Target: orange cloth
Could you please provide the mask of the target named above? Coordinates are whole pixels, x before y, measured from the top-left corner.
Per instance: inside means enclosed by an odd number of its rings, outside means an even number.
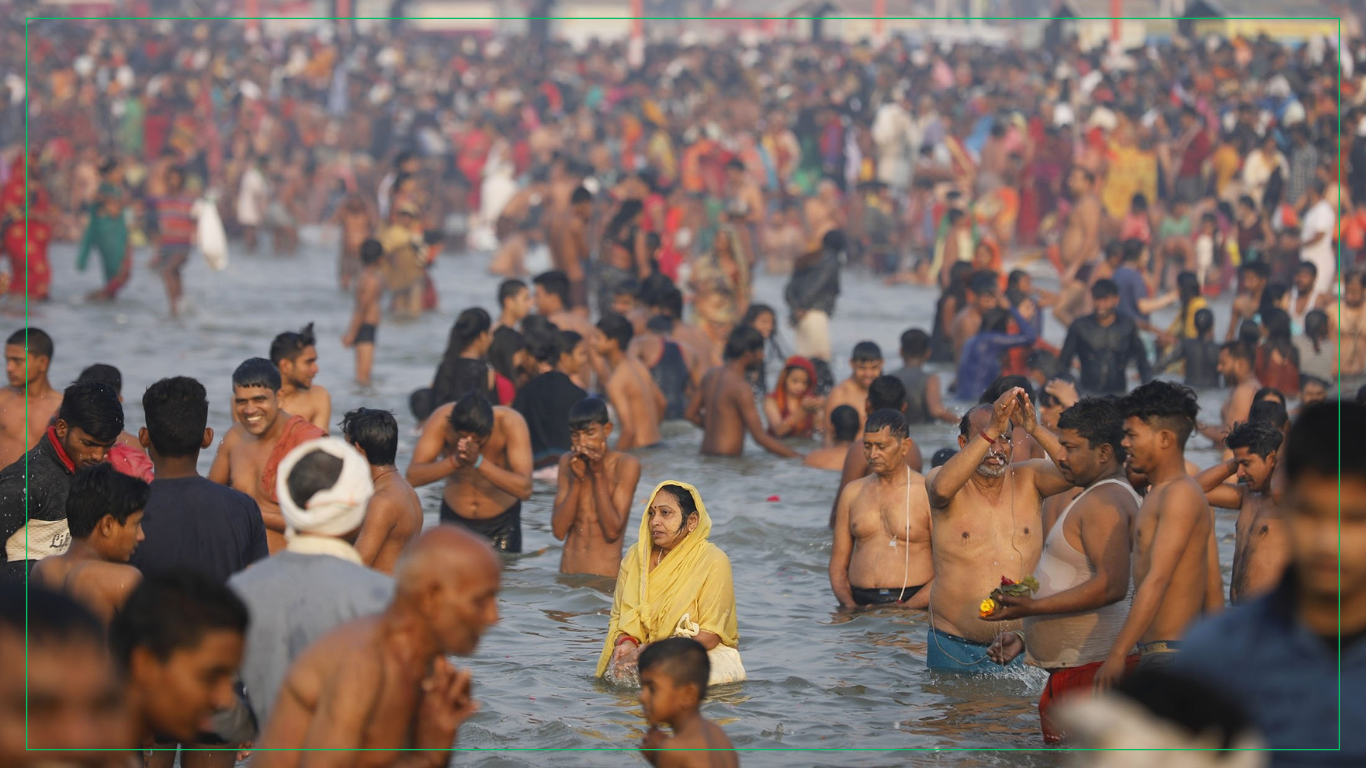
[[[261,489],[267,499],[274,503],[278,503],[276,484],[279,464],[291,450],[305,442],[327,436],[325,432],[299,415],[291,415],[286,425],[284,431],[270,454],[263,468],[261,480]]]
[[[1073,695],[1090,693],[1092,689],[1095,675],[1104,662],[1096,662],[1086,665],[1052,670],[1038,704],[1044,743],[1049,744],[1057,744],[1063,740],[1064,735],[1053,718],[1053,709],[1057,704]],[[1141,658],[1136,654],[1126,657],[1126,669],[1125,676],[1132,674]]]

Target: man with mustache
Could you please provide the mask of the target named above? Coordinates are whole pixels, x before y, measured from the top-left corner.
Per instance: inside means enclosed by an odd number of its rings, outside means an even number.
[[[928,635],[927,665],[930,669],[985,674],[996,668],[986,653],[999,633],[1020,630],[1019,622],[987,622],[978,617],[978,606],[1005,577],[1017,582],[1036,570],[1043,544],[1042,500],[1073,487],[1049,460],[1034,460],[1011,465],[1013,418],[1019,418],[1027,433],[1054,455],[1058,455],[1058,439],[1037,423],[1032,404],[1020,387],[1005,391],[992,405],[978,405],[967,412],[960,422],[959,453],[926,477],[932,520],[932,546],[934,585],[930,598],[931,624]],[[1018,656],[1010,664],[1023,664]]]

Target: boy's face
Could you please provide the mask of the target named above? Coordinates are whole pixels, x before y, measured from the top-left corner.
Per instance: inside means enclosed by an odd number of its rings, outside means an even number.
[[[618,294],[613,297],[612,307],[613,311],[624,316],[632,312],[636,307],[636,301],[634,296],[630,294]]]
[[[640,673],[640,692],[638,698],[642,705],[644,717],[653,725],[668,724],[676,720],[683,713],[698,706],[697,695],[694,686],[680,686],[657,665]]]
[[[883,365],[883,360],[860,361],[855,359],[851,363],[853,373],[852,377],[862,389],[868,389],[875,379],[882,375]]]
[[[608,438],[611,434],[612,426],[610,422],[606,424],[591,424],[586,428],[571,433],[571,450],[578,451],[590,450],[595,451],[605,451],[607,446]]]
[[[581,341],[576,345],[572,351],[562,354],[560,362],[561,369],[566,375],[573,376],[577,374],[588,362],[589,355],[587,341]]]
[[[143,691],[147,720],[157,733],[181,741],[192,741],[201,730],[204,722],[209,716],[232,705],[235,698],[233,681],[243,653],[243,636],[237,632],[219,629],[205,632],[196,647],[176,650],[163,662],[145,647],[134,648],[131,675],[132,684]]]
[[[119,562],[128,562],[138,545],[145,537],[142,527],[144,512],[140,510],[129,516],[123,524],[119,524],[113,517],[109,516],[100,522],[102,527],[108,524],[106,539],[107,544],[106,553],[112,559]]]

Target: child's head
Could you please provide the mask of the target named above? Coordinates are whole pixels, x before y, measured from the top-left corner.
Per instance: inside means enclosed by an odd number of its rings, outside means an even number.
[[[127,562],[144,536],[142,530],[143,510],[150,496],[150,486],[141,479],[121,474],[109,463],[100,463],[78,472],[72,480],[66,503],[66,512],[71,535],[74,539],[85,541],[103,557],[113,562]]]
[[[1212,338],[1214,322],[1214,316],[1211,310],[1207,309],[1199,309],[1195,314],[1193,319],[1198,338],[1205,339]]]
[[[382,245],[378,240],[372,239],[367,239],[361,244],[360,251],[360,259],[363,266],[371,266],[378,263],[382,258],[384,254]]]
[[[831,413],[829,419],[834,438],[837,443],[846,444],[854,441],[857,436],[860,423],[860,416],[857,410],[851,406],[842,405],[835,408]]]
[[[653,725],[672,723],[688,712],[696,712],[705,696],[710,675],[710,663],[705,647],[692,638],[674,637],[648,645],[639,653],[638,668],[641,689],[639,695],[646,719]]]
[[[638,295],[640,288],[639,283],[633,279],[622,281],[616,285],[612,293],[612,310],[620,315],[626,315],[636,309],[638,301]]]
[[[863,388],[867,388],[873,380],[882,374],[883,362],[883,356],[879,346],[873,341],[861,341],[854,346],[851,358],[852,378]]]
[[[608,438],[612,431],[612,424],[610,420],[606,403],[599,397],[589,397],[580,401],[570,408],[568,415],[568,424],[571,440],[571,448],[577,452],[586,449],[606,451]]]
[[[604,356],[618,352],[625,353],[634,335],[633,326],[623,315],[613,312],[602,317],[597,324],[598,336],[598,352]]]
[[[917,328],[912,328],[902,333],[900,340],[900,354],[905,363],[922,363],[928,358],[930,350],[930,338],[926,332]]]

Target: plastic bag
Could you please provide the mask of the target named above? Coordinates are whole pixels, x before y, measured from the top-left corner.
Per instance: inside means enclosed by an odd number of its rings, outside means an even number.
[[[208,199],[199,199],[194,205],[192,211],[197,220],[196,244],[211,269],[221,271],[227,267],[229,259],[226,234],[214,203]]]

